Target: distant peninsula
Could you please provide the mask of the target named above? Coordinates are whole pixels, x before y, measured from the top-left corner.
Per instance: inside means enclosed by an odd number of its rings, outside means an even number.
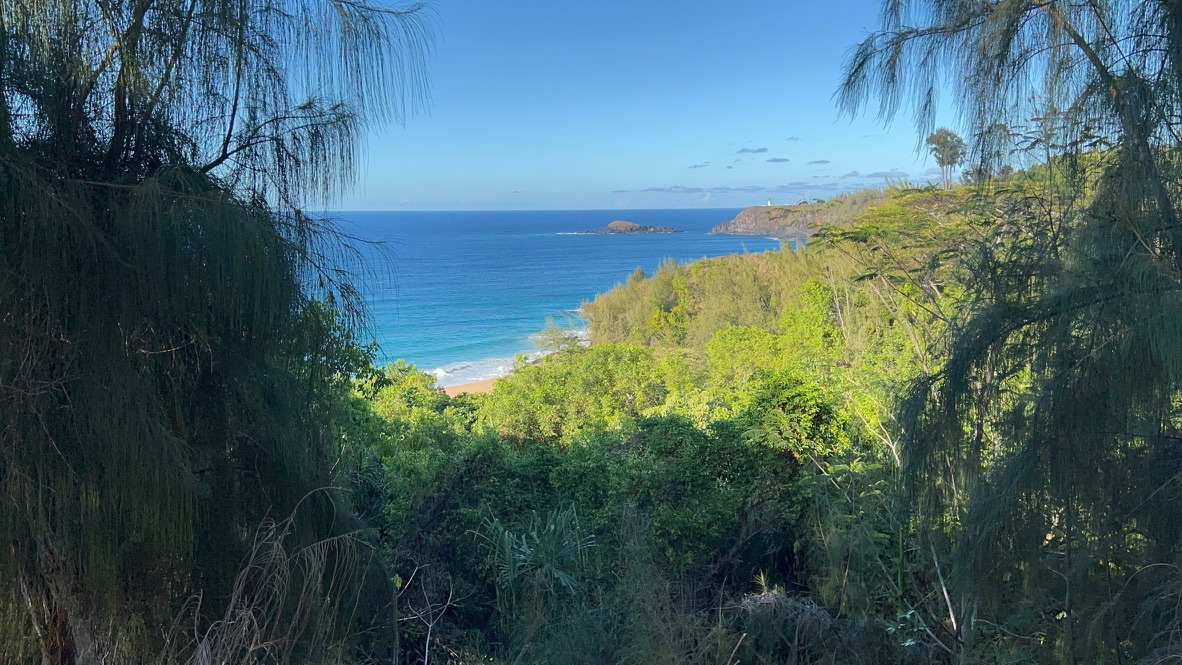
[[[647,234],[670,233],[679,233],[683,232],[682,230],[666,226],[654,226],[638,224],[633,222],[618,220],[609,223],[606,227],[582,232],[585,234]]]
[[[734,219],[715,225],[710,232],[715,234],[744,235],[771,237],[797,244],[801,244],[821,228],[829,226],[842,227],[850,223],[872,206],[884,200],[886,195],[884,190],[870,188],[838,195],[823,201],[819,200],[793,205],[758,205],[745,208]]]
[[[782,240],[805,238],[812,234],[807,221],[801,213],[803,206],[797,205],[776,206],[770,205],[760,205],[745,208],[732,220],[718,224],[712,228],[711,233],[733,235],[752,235],[778,238]]]

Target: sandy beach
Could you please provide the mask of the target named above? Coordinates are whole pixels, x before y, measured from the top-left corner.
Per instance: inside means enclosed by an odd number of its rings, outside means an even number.
[[[461,393],[487,393],[492,391],[496,378],[470,383],[444,387],[445,393],[452,398]]]

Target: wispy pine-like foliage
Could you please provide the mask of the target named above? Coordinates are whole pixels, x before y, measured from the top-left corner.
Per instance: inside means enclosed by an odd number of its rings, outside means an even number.
[[[974,267],[976,304],[951,339],[944,368],[914,389],[907,414],[906,468],[927,513],[960,540],[961,606],[988,618],[989,624],[963,621],[957,641],[963,648],[985,632],[1043,662],[1100,662],[1180,653],[1168,638],[1177,610],[1157,605],[1158,587],[1182,560],[1182,447],[1182,228],[1179,224],[1182,88],[1182,4],[1168,0],[1067,2],[1056,0],[1003,0],[999,2],[892,0],[883,4],[883,27],[852,52],[838,100],[851,112],[875,96],[886,119],[907,102],[915,106],[921,137],[930,131],[940,91],[949,90],[976,136],[976,157],[985,163],[1011,158],[1014,147],[1032,149],[1042,156],[1045,183],[1032,210],[1011,216],[964,258]]]
[[[423,64],[432,32],[429,9],[417,4],[400,9],[336,0],[0,0],[0,441],[0,630],[0,661],[40,657],[47,662],[137,661],[162,645],[165,629],[187,595],[205,590],[209,604],[228,592],[256,525],[267,515],[286,514],[308,490],[325,481],[328,428],[316,418],[333,376],[348,368],[351,332],[360,305],[340,268],[348,258],[329,223],[301,211],[304,206],[324,202],[350,180],[365,122],[404,118],[424,98]],[[309,500],[301,510],[325,535],[335,509],[328,501]]]

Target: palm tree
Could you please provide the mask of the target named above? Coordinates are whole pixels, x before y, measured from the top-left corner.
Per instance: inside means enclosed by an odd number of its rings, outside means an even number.
[[[931,131],[938,95],[949,90],[977,136],[973,151],[986,167],[1018,148],[1040,157],[1037,204],[1006,219],[970,260],[976,269],[975,293],[941,370],[915,387],[906,414],[906,471],[928,521],[959,540],[961,592],[1012,636],[1041,632],[1047,657],[1072,662],[1086,655],[1108,654],[1117,660],[1182,651],[1169,629],[1180,617],[1157,603],[1181,557],[1182,456],[1176,453],[1182,430],[1182,226],[1178,221],[1182,106],[1182,9],[1177,2],[1117,0],[1075,3],[1058,0],[1007,0],[995,2],[907,0],[885,3],[884,25],[857,48],[847,63],[839,101],[851,113],[876,96],[883,119],[911,101],[921,136]],[[1047,620],[1018,626],[1021,605],[1044,615]]]
[[[152,656],[185,597],[204,590],[208,602],[230,592],[235,570],[263,516],[284,516],[310,488],[325,483],[326,430],[314,420],[340,359],[360,304],[340,269],[346,257],[328,222],[302,212],[307,205],[322,205],[351,180],[363,125],[413,114],[425,93],[423,64],[433,33],[428,9],[418,3],[398,10],[349,0],[0,0],[0,413],[0,533],[0,661],[39,657],[45,662],[139,661]],[[301,509],[323,534],[332,506],[312,499]]]

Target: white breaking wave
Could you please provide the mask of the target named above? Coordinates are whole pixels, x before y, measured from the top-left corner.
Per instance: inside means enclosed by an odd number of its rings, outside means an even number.
[[[501,357],[470,361],[461,361],[432,369],[429,373],[435,376],[440,387],[447,387],[472,383],[506,376],[512,372],[515,366],[516,357]],[[545,352],[538,350],[529,350],[521,354],[527,362],[533,362],[544,356]]]
[[[429,372],[436,377],[438,386],[446,387],[471,383],[504,376],[512,372],[514,365],[514,358],[493,358],[476,361],[464,361],[435,368]]]
[[[521,352],[518,356],[490,358],[473,361],[460,361],[432,369],[428,373],[436,377],[438,386],[445,387],[468,384],[506,376],[512,373],[519,355],[527,363],[533,363],[548,355],[548,351],[535,348]],[[590,346],[590,334],[588,328],[571,329],[581,345]],[[531,335],[531,341],[537,342],[537,335]]]

